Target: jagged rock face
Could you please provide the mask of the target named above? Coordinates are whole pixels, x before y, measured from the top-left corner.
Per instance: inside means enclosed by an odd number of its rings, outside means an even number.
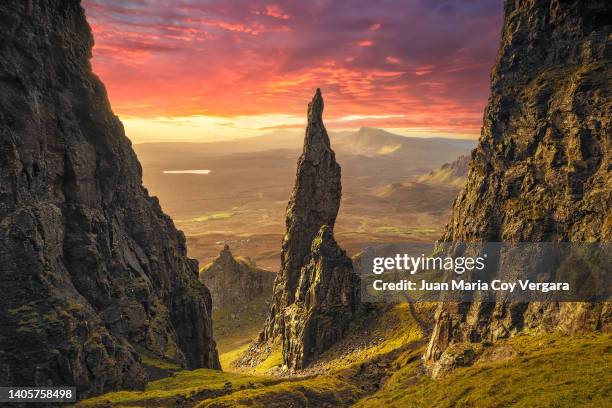
[[[463,155],[458,157],[455,161],[443,165],[440,169],[449,170],[450,174],[456,177],[467,177],[468,165],[469,160],[469,156]]]
[[[359,299],[359,285],[350,260],[337,246],[333,238],[333,230],[341,199],[341,173],[322,120],[323,100],[319,89],[308,107],[308,119],[303,152],[298,162],[296,181],[288,206],[286,221],[287,231],[282,244],[281,269],[275,281],[271,313],[262,336],[262,341],[282,337],[284,361],[290,368],[300,368],[338,339],[345,331],[348,321],[339,321],[353,314]],[[338,317],[332,317],[333,313],[338,313]]]
[[[492,74],[491,96],[485,112],[481,138],[471,157],[467,187],[459,194],[443,240],[461,242],[491,241],[495,242],[598,241],[609,242],[612,237],[612,175],[611,168],[612,68],[612,3],[608,1],[533,1],[505,1],[505,19],[499,55]],[[425,358],[436,362],[451,342],[493,340],[526,329],[540,330],[563,329],[569,331],[610,327],[611,313],[608,304],[475,303],[442,305],[437,312],[435,328]]]
[[[26,1],[10,0],[0,4],[0,207],[0,266],[3,295],[0,299],[0,385],[32,386],[75,384],[81,397],[120,387],[142,387],[148,377],[133,346],[138,345],[190,367],[220,367],[210,321],[211,302],[209,291],[197,281],[197,262],[186,257],[185,238],[161,209],[156,198],[149,197],[141,182],[141,168],[118,118],[112,113],[103,85],[91,71],[90,59],[93,39],[79,1]]]
[[[295,296],[295,302],[285,312],[285,328],[283,338],[284,361],[289,367],[301,369],[309,362],[315,360],[320,354],[342,338],[347,330],[359,299],[359,280],[353,269],[352,261],[334,240],[332,228],[324,224],[312,242],[310,260],[301,270],[300,278]]]
[[[235,259],[230,250],[229,246],[225,245],[217,258],[209,265],[200,272],[200,280],[210,291],[213,301],[213,308],[215,309],[243,304],[260,296],[265,295],[269,296],[273,286],[274,278],[274,274],[258,268],[254,265],[243,259]]]

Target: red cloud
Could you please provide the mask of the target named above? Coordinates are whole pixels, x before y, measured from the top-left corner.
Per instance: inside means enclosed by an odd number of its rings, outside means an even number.
[[[106,83],[114,109],[120,114],[145,117],[201,114],[227,116],[278,113],[302,116],[305,104],[316,87],[322,87],[326,97],[326,116],[330,121],[353,115],[362,118],[360,124],[390,127],[428,127],[458,132],[478,132],[488,93],[488,76],[495,57],[501,23],[502,5],[488,0],[455,3],[454,13],[446,13],[434,2],[365,2],[356,8],[354,0],[335,0],[331,2],[305,2],[277,1],[273,4],[259,0],[220,0],[203,3],[176,0],[170,8],[165,1],[145,0],[127,3],[118,0],[83,0],[95,40],[93,66]]]
[[[283,11],[279,6],[275,5],[267,5],[265,14],[271,17],[277,18],[278,19],[287,20],[291,18],[291,16]]]

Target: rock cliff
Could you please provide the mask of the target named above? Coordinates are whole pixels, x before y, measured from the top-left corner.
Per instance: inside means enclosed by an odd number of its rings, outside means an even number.
[[[231,252],[229,246],[225,245],[218,257],[214,259],[212,263],[204,268],[200,271],[200,280],[210,291],[213,301],[213,308],[216,309],[228,306],[234,308],[261,296],[270,296],[274,280],[274,274],[270,272],[260,269],[246,259],[236,259]]]
[[[338,247],[333,237],[333,230],[341,199],[341,169],[337,162],[322,120],[323,100],[319,89],[308,106],[308,123],[305,136],[303,152],[298,162],[295,186],[288,204],[286,219],[287,230],[282,244],[281,269],[275,281],[271,312],[261,339],[265,341],[280,337],[282,341],[284,363],[291,368],[301,369],[344,335],[359,302],[359,280],[346,253]]]
[[[184,236],[162,211],[156,198],[149,196],[141,181],[142,170],[118,118],[113,114],[103,85],[92,72],[90,61],[93,38],[78,0],[10,1],[0,3],[0,276],[3,292],[0,298],[0,385],[42,386],[47,385],[77,385],[80,397],[122,387],[134,388],[143,387],[147,377],[135,345],[190,367],[220,367],[210,321],[211,301],[209,291],[197,281],[197,261],[187,258]]]
[[[504,2],[505,19],[499,53],[491,78],[491,94],[484,116],[484,124],[479,142],[471,157],[467,186],[458,196],[443,240],[459,242],[592,241],[610,242],[612,235],[612,162],[611,158],[612,78],[612,3],[604,0],[574,1],[513,0]],[[455,303],[442,305],[436,313],[436,323],[425,358],[429,363],[448,360],[449,345],[464,341],[475,342],[506,337],[522,330],[561,330],[570,331],[609,328],[612,320],[609,304],[499,303]]]

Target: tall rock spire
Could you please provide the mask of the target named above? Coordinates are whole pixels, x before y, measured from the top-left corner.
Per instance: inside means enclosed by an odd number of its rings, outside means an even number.
[[[353,270],[351,261],[337,245],[333,237],[333,230],[341,199],[341,169],[336,161],[322,118],[324,103],[319,88],[308,106],[308,120],[303,151],[298,163],[295,185],[288,204],[286,216],[286,233],[282,243],[281,268],[275,283],[271,313],[262,334],[263,341],[282,337],[284,361],[290,368],[301,368],[336,341],[343,335],[359,300],[359,280]],[[325,327],[321,323],[322,315],[327,317]]]

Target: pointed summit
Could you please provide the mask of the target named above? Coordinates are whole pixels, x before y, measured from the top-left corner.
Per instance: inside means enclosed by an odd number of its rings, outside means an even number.
[[[225,244],[223,248],[220,252],[218,258],[215,260],[220,260],[228,262],[235,262],[233,255],[230,249],[229,245]]]
[[[322,127],[322,115],[324,107],[324,103],[321,92],[320,88],[317,88],[316,92],[308,106],[308,110],[307,114],[308,120],[308,124],[315,123],[320,123]]]
[[[312,241],[318,232],[321,226],[326,225],[333,228],[340,205],[341,195],[341,169],[335,159],[335,154],[331,148],[328,136],[322,121],[323,99],[318,88],[308,108],[308,124],[305,135],[304,149],[299,159],[295,185],[288,203],[286,215],[286,222],[287,232],[282,244],[281,263],[282,289],[280,309],[284,309],[287,304],[293,303],[295,291],[299,278],[300,270],[308,260]],[[273,323],[270,329],[275,331],[282,329]]]
[[[332,158],[335,164],[335,154],[331,149],[329,137],[324,126],[322,116],[324,107],[324,103],[320,89],[318,87],[308,107],[307,116],[307,127],[305,136],[303,153],[302,157],[316,162],[326,154],[331,154]]]

